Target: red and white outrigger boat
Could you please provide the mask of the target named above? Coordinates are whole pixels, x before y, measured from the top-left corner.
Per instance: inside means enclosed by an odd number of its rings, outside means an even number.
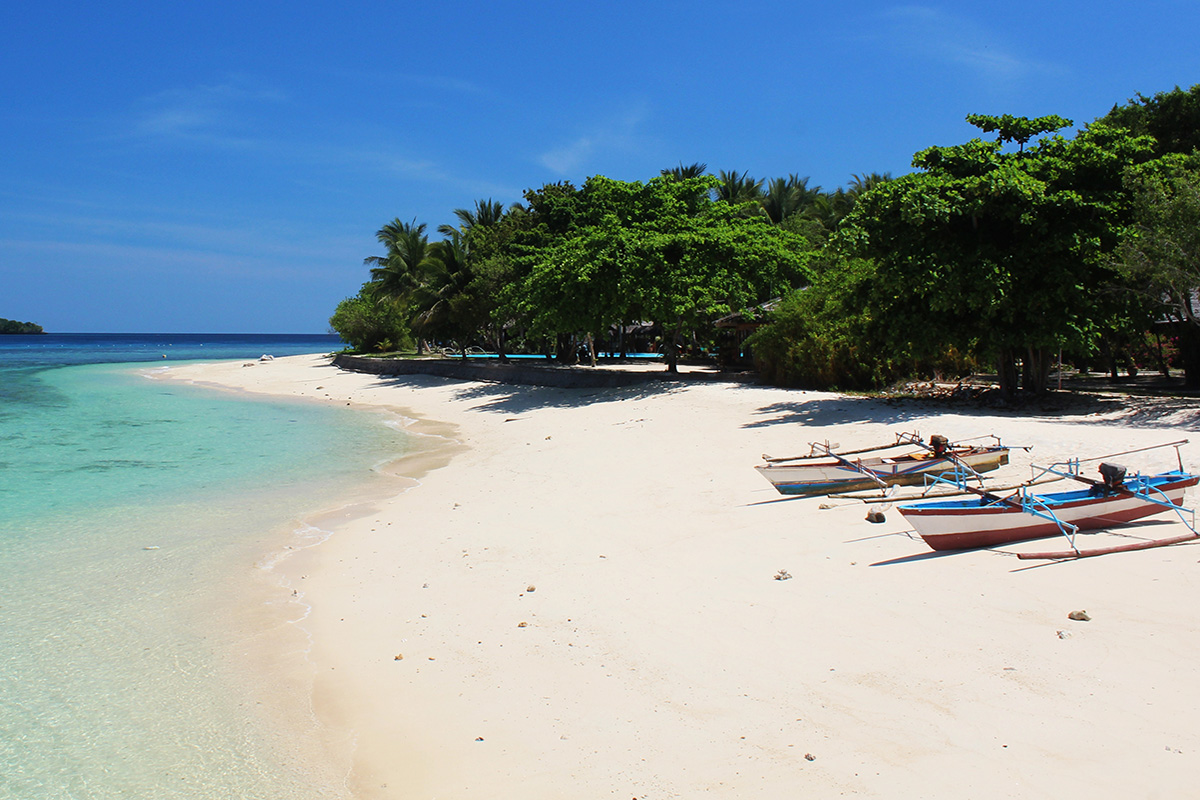
[[[1169,545],[1200,538],[1196,529],[1195,512],[1182,507],[1185,490],[1200,483],[1200,476],[1185,472],[1179,458],[1179,469],[1154,475],[1127,475],[1124,467],[1106,462],[1100,464],[1101,480],[1080,475],[1081,460],[1041,468],[1041,475],[1053,475],[1087,484],[1088,488],[1062,492],[1034,494],[1026,486],[1003,498],[959,482],[953,485],[978,497],[900,505],[898,510],[933,550],[960,550],[1008,544],[1062,534],[1068,539],[1071,550],[1041,553],[1018,553],[1021,558],[1074,558]],[[1079,550],[1075,536],[1079,531],[1105,529],[1164,512],[1175,512],[1184,523],[1189,533],[1164,539],[1146,540],[1091,550]],[[1157,448],[1144,448],[1104,457],[1108,458]],[[1157,446],[1178,448],[1188,440]],[[935,476],[934,481],[952,482]]]

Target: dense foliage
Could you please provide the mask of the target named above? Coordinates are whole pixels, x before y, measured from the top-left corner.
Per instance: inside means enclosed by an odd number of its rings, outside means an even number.
[[[362,352],[388,352],[406,349],[412,346],[412,340],[403,311],[394,301],[369,291],[362,291],[358,296],[340,301],[330,321],[330,325],[352,349]]]
[[[465,352],[467,345],[482,342],[503,354],[512,343],[529,350],[554,350],[563,360],[572,361],[581,342],[594,360],[599,345],[635,323],[657,329],[669,371],[675,369],[680,342],[711,341],[715,318],[759,304],[809,279],[807,263],[814,249],[800,232],[773,223],[770,215],[718,197],[716,178],[671,171],[645,182],[626,182],[595,176],[578,189],[567,182],[525,192],[525,202],[505,211],[489,200],[477,203],[475,212],[458,209],[459,226],[441,226],[442,241],[430,242],[422,224],[391,221],[376,234],[387,253],[366,259],[372,273],[359,298],[389,299],[421,342],[453,342]],[[333,329],[360,348],[343,315],[330,320]]]
[[[1072,140],[1054,135],[1025,148],[1029,139],[1070,123],[1057,116],[1039,119],[972,117],[974,124],[999,135],[993,142],[976,139],[962,145],[930,148],[913,157],[917,170],[866,195],[847,220],[842,240],[851,251],[876,261],[876,275],[870,302],[882,337],[894,350],[923,360],[955,348],[995,362],[1002,390],[1017,390],[1017,360],[1022,362],[1026,389],[1041,391],[1052,358],[1060,348],[1087,349],[1113,311],[1103,294],[1118,278],[1101,256],[1115,247],[1127,203],[1122,181],[1124,167],[1149,158],[1150,142],[1099,122],[1086,127]],[[1005,152],[1004,145],[1015,140],[1022,146],[1018,152]]]
[[[0,334],[41,334],[45,332],[41,326],[31,322],[21,322],[14,320],[0,318]]]
[[[1200,153],[1188,156],[1170,155],[1127,172],[1126,184],[1134,199],[1134,219],[1114,254],[1113,263],[1151,306],[1159,310],[1176,335],[1176,344],[1184,363],[1188,387],[1200,386],[1200,217]]]
[[[439,226],[440,241],[430,241],[424,224],[391,221],[376,234],[385,254],[366,258],[371,273],[358,298],[345,301],[330,324],[359,349],[405,346],[410,330],[418,345],[482,346],[496,352],[541,352],[572,362],[579,352],[622,349],[632,331],[663,352],[672,370],[681,350],[712,354],[721,335],[727,351],[733,328],[759,327],[746,343],[764,377],[779,384],[868,389],[910,375],[949,375],[994,368],[1003,391],[1044,391],[1051,362],[1061,354],[1084,364],[1099,357],[1116,367],[1152,342],[1161,370],[1171,353],[1181,353],[1191,383],[1200,383],[1200,242],[1200,155],[1200,87],[1135,98],[1068,136],[1071,121],[1058,116],[972,115],[966,119],[983,134],[962,144],[927,148],[913,156],[913,172],[897,178],[870,172],[829,193],[796,174],[768,180],[733,171],[710,175],[705,164],[680,165],[646,181],[625,182],[594,175],[580,187],[563,182],[532,189],[508,210],[490,199],[454,212],[459,224]],[[724,334],[713,324],[724,316]]]

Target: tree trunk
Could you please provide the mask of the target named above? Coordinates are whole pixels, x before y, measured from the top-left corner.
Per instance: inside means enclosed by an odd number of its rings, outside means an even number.
[[[1161,333],[1154,331],[1155,347],[1155,356],[1157,369],[1163,377],[1169,379],[1170,377],[1169,365],[1167,363],[1163,349]]]
[[[561,333],[556,335],[556,359],[560,364],[572,365],[576,363],[576,356],[575,349],[573,345],[573,337],[569,334],[563,334]]]
[[[1053,356],[1052,352],[1045,348],[1039,348],[1029,347],[1026,358],[1023,363],[1023,386],[1026,391],[1036,395],[1041,395],[1046,393],[1048,389],[1048,377]]]
[[[666,330],[664,327],[664,343],[666,347],[667,373],[678,373],[677,363],[678,357],[678,337],[681,326],[681,322],[677,322],[675,327],[671,329],[670,335],[666,335]]]
[[[1178,333],[1178,345],[1185,372],[1185,388],[1200,388],[1200,325],[1182,324],[1177,327]]]
[[[1012,348],[1001,348],[997,356],[997,374],[1000,391],[1005,397],[1010,399],[1016,396],[1018,379],[1014,354]]]

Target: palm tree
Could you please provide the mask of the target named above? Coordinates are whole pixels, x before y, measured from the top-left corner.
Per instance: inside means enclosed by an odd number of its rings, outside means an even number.
[[[497,224],[505,214],[503,204],[490,198],[476,201],[474,210],[460,208],[453,211],[459,221],[459,225],[457,229],[453,226],[446,224],[439,226],[438,232],[450,237],[452,231],[457,230],[464,234],[476,227],[486,227]]]
[[[364,259],[364,263],[371,267],[370,280],[364,289],[377,297],[394,303],[402,307],[411,304],[413,297],[421,287],[430,253],[425,223],[405,223],[396,218],[377,230],[376,238],[387,249],[384,256],[371,256]],[[424,352],[424,343],[418,338],[417,347],[419,355]]]
[[[470,253],[466,237],[453,228],[447,239],[432,243],[429,248],[429,253],[421,269],[421,281],[412,298],[415,311],[412,322],[415,328],[427,332],[439,329],[457,338],[464,357],[468,330],[471,326],[470,299],[467,289],[474,276],[470,266]]]
[[[855,200],[864,193],[877,186],[892,180],[891,172],[882,173],[870,172],[861,176],[857,174],[852,175],[852,179],[847,194],[851,195]]]
[[[763,180],[751,178],[747,172],[738,173],[721,170],[718,174],[719,184],[714,190],[715,199],[722,200],[734,205],[742,205],[748,203],[760,203],[763,195],[762,188]]]
[[[773,224],[779,225],[786,218],[802,211],[813,202],[821,193],[820,187],[808,187],[809,178],[793,174],[786,178],[777,178],[771,181],[760,203],[762,210]]]
[[[686,166],[681,163],[678,166],[661,170],[661,175],[665,177],[671,177],[677,180],[683,180],[693,178],[701,177],[707,174],[707,164],[698,162]]]
[[[376,239],[387,248],[384,256],[369,256],[363,262],[370,267],[371,281],[376,292],[396,300],[403,300],[419,285],[422,266],[429,254],[429,245],[424,223],[403,223],[397,217],[377,231]]]

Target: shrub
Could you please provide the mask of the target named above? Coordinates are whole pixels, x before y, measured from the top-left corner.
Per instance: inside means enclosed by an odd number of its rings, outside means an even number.
[[[393,300],[361,294],[341,301],[329,321],[330,328],[355,350],[362,352],[375,352],[405,350],[413,347],[412,340],[403,312]]]

